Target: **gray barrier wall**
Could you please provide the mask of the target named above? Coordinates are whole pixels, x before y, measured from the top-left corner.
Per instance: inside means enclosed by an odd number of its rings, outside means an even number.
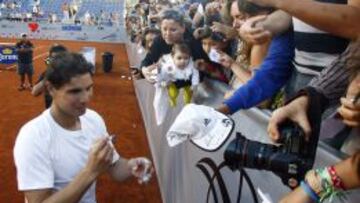
[[[0,37],[5,38],[20,38],[21,33],[27,33],[31,39],[58,40],[90,41],[99,42],[124,43],[126,42],[126,33],[125,29],[122,25],[118,27],[102,26],[103,27],[94,26],[62,24],[36,23],[14,22],[4,20],[0,22]]]
[[[227,168],[220,170],[223,183],[219,178],[214,181],[209,181],[206,175],[212,176],[214,173],[214,167],[219,165],[223,160],[223,153],[228,143],[235,138],[235,132],[222,148],[215,152],[204,152],[190,142],[184,143],[173,148],[169,148],[165,135],[174,120],[181,109],[180,105],[176,108],[171,110],[167,115],[165,121],[161,126],[157,126],[155,121],[153,105],[154,87],[144,80],[136,80],[134,84],[140,108],[142,113],[147,135],[157,174],[158,180],[163,202],[170,203],[232,202],[236,202],[238,197],[240,177],[239,171],[232,172]],[[256,191],[256,195],[260,202],[278,202],[282,195],[290,191],[287,187],[283,185],[279,178],[270,172],[245,169],[250,179],[248,183],[244,178],[241,196],[241,202],[249,203],[254,202],[253,196],[247,184],[251,181]],[[269,119],[269,112],[262,111],[256,108],[236,113],[232,116],[236,124],[235,130],[244,134],[247,138],[263,142],[270,143],[266,131],[267,124]],[[211,93],[211,99],[207,99],[201,94],[194,95],[196,101],[200,101],[207,105],[216,106],[221,103],[223,92],[227,89],[224,85],[214,81],[205,80],[205,84]],[[341,160],[339,156],[322,143],[320,143],[318,149],[316,158],[315,167],[321,167],[333,164]],[[142,56],[138,55],[136,45],[128,44],[127,48],[130,66],[134,67],[138,66]],[[360,194],[358,189],[350,193],[348,198],[345,202],[360,202]],[[215,191],[208,192],[211,183],[214,183]],[[342,202],[336,199],[332,202]],[[260,193],[265,194],[265,199]],[[208,193],[210,199],[207,201]]]

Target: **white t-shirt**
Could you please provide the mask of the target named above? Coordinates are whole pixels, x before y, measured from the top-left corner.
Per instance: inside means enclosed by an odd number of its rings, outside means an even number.
[[[57,191],[63,188],[72,181],[86,165],[90,148],[95,140],[107,134],[106,126],[102,118],[94,111],[87,109],[85,114],[80,117],[81,126],[81,130],[75,131],[70,131],[63,128],[53,119],[48,108],[39,116],[25,124],[20,130],[15,143],[14,152],[15,163],[17,170],[18,189],[22,191],[31,190],[52,188]],[[81,199],[80,203],[96,203],[96,198],[95,187],[96,183],[95,181]],[[114,152],[113,163],[119,159],[119,154]]]

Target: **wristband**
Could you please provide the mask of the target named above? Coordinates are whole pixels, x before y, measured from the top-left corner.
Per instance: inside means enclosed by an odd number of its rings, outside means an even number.
[[[316,172],[319,176],[321,180],[321,184],[322,190],[319,196],[320,198],[320,202],[322,202],[326,199],[329,199],[331,203],[332,202],[334,197],[341,199],[345,198],[344,190],[340,188],[340,187],[340,183],[338,181],[337,183],[339,186],[339,187],[336,187],[333,183],[332,179],[332,175],[330,173],[328,168],[323,168],[321,169],[316,169]],[[335,172],[336,177],[333,174],[334,180],[337,176],[340,179]],[[331,169],[329,170],[334,171],[331,173],[334,173],[335,169]],[[343,183],[340,180],[341,184]]]
[[[300,185],[301,187],[304,191],[313,201],[318,202],[319,202],[319,197],[312,189],[308,184],[307,182],[303,181],[302,180]]]
[[[345,190],[344,184],[343,183],[341,179],[337,174],[335,170],[335,167],[334,166],[331,166],[327,167],[327,169],[331,179],[333,185],[336,189]]]

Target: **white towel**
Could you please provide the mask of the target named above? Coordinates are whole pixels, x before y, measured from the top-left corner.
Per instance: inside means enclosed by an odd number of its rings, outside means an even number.
[[[233,130],[234,126],[234,122],[227,116],[217,111],[211,107],[201,105],[187,104],[182,110],[179,114],[167,133],[167,140],[170,147],[173,147],[190,139],[192,142],[194,144],[203,150],[208,151],[215,151],[219,149],[225,143],[227,139],[231,134]]]
[[[164,120],[166,115],[169,108],[169,104],[168,97],[167,88],[157,84],[155,84],[155,93],[153,102],[153,106],[154,108],[156,121],[157,125],[161,125],[162,124]]]

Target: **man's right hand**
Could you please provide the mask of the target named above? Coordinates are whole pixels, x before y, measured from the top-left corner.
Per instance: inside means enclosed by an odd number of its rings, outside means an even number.
[[[86,167],[86,169],[90,171],[90,173],[96,176],[97,176],[108,170],[112,164],[113,158],[114,149],[109,142],[108,138],[104,137],[99,139],[92,145],[92,146],[90,150],[89,155],[88,161]]]
[[[307,112],[309,100],[307,96],[302,96],[297,98],[285,106],[280,108],[273,112],[268,125],[268,133],[271,139],[276,142],[280,137],[279,129],[279,125],[287,120],[290,120],[298,124],[303,130],[304,131],[306,140],[309,140],[310,132],[311,134],[311,129],[307,115]]]
[[[265,20],[268,17],[265,15],[260,15],[262,16],[258,16],[252,17],[246,20],[244,24],[240,27],[239,32],[240,37],[249,43],[254,44],[262,44],[270,40],[271,40],[272,34],[270,31],[266,30],[261,26],[261,22]]]

